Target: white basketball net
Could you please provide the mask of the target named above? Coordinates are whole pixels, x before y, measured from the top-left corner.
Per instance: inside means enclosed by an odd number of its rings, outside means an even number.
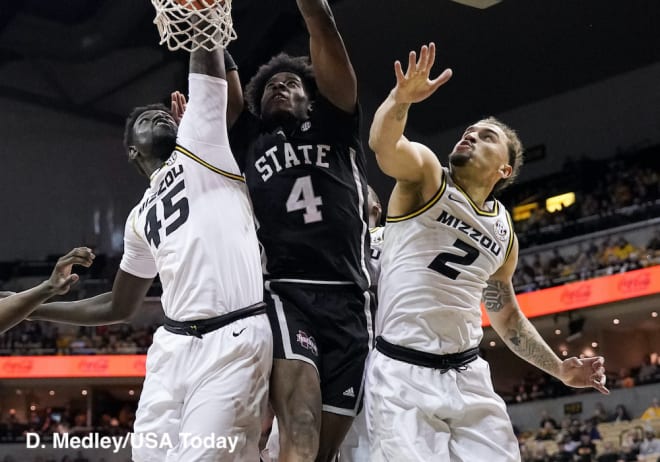
[[[153,22],[157,27],[161,38],[160,45],[166,43],[169,50],[173,51],[181,49],[191,52],[201,48],[210,51],[226,47],[228,43],[236,38],[231,15],[231,0],[180,0],[181,4],[176,0],[151,0],[157,13]]]

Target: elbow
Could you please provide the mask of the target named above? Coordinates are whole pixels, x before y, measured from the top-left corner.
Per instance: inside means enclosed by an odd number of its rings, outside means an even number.
[[[132,317],[135,312],[137,307],[131,306],[124,306],[122,307],[113,307],[113,308],[109,315],[108,323],[114,324],[119,323],[124,323],[129,321]]]
[[[368,145],[371,150],[376,153],[378,152],[378,145],[377,138],[374,136],[370,134],[368,141]]]
[[[369,135],[368,144],[371,150],[377,155],[385,151],[386,147],[383,138],[377,134],[372,130]]]

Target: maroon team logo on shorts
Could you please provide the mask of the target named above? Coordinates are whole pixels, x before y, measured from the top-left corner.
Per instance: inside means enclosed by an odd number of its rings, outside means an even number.
[[[312,352],[316,356],[318,356],[318,350],[316,344],[315,339],[303,331],[299,330],[296,336],[297,342],[304,348]]]

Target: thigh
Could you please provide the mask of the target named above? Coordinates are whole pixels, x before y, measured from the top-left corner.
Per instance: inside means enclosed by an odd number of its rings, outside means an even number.
[[[186,394],[181,416],[179,444],[169,455],[167,461],[258,461],[262,418],[267,406],[269,383],[272,361],[272,344],[268,322],[265,316],[257,316],[237,321],[201,339],[202,348],[188,353],[195,357],[190,358]]]
[[[456,396],[456,400],[461,402],[464,410],[459,417],[452,419],[452,438],[450,444],[451,462],[466,462],[476,460],[519,461],[520,457],[518,445],[504,402],[493,389],[489,367],[485,360],[479,358],[469,365],[469,369],[457,375],[460,396]]]
[[[165,460],[169,449],[178,443],[178,433],[184,396],[183,386],[177,368],[177,348],[172,348],[173,344],[165,339],[172,336],[160,328],[154,336],[154,341],[147,354],[145,379],[140,397],[134,425],[134,436],[132,440],[132,450],[133,460],[137,462],[161,462]]]
[[[294,411],[309,411],[314,416],[314,420],[320,424],[321,418],[321,400],[319,379],[317,370],[307,362],[283,359],[274,359],[270,383],[270,392],[271,404],[275,414],[280,421],[280,426],[287,425]]]
[[[317,342],[316,328],[304,310],[306,303],[303,294],[299,294],[296,287],[292,285],[266,281],[265,286],[264,302],[267,306],[267,312],[273,335],[273,359],[297,360],[308,364],[315,369],[317,374],[320,369],[320,354]]]
[[[449,460],[449,439],[451,435],[449,425],[439,416],[434,414],[433,410],[441,401],[445,384],[439,383],[442,379],[434,370],[415,366],[391,359],[374,350],[370,355],[365,388],[365,412],[370,450],[371,462],[386,461],[391,462]]]
[[[322,359],[320,373],[323,410],[325,412],[353,418],[358,414],[362,406],[365,364],[371,345],[371,325],[370,298],[367,292],[362,293],[354,289],[320,292],[312,307],[312,317],[317,327],[318,341]]]

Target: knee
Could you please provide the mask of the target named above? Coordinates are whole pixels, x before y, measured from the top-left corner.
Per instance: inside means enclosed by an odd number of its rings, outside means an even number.
[[[307,439],[315,436],[317,439],[320,432],[320,415],[309,407],[300,405],[296,406],[294,405],[293,409],[290,408],[288,418],[286,424],[288,432],[293,440],[297,440],[301,438]]]

